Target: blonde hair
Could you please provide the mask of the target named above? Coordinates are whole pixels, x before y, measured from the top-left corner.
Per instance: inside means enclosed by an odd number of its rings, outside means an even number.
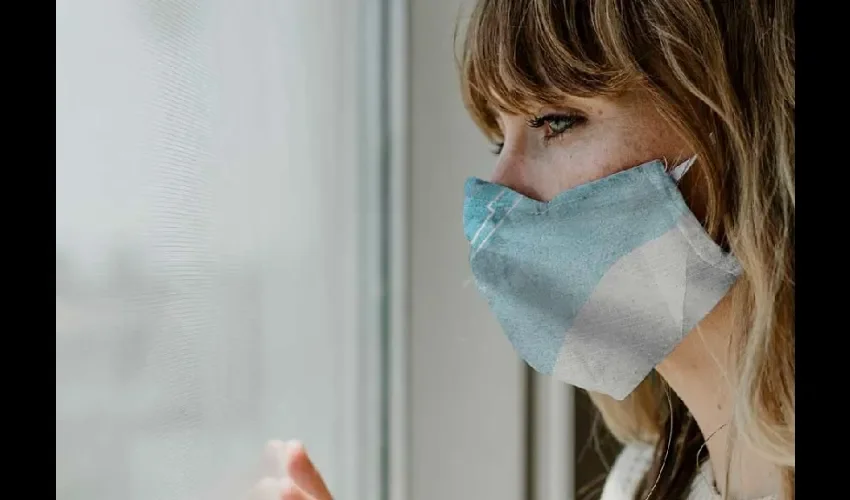
[[[745,271],[732,295],[733,317],[744,333],[735,339],[735,372],[730,374],[737,390],[732,429],[756,450],[783,469],[785,496],[793,498],[795,455],[795,331],[794,327],[795,215],[795,117],[794,1],[640,0],[479,0],[468,24],[460,62],[464,102],[477,124],[494,140],[500,136],[493,108],[516,114],[532,114],[534,105],[557,105],[566,96],[611,96],[637,90],[646,92],[666,121],[691,144],[700,158],[687,193],[698,189],[705,197],[705,227],[720,244],[734,252]],[[591,394],[608,428],[621,441],[639,440],[673,446],[672,459],[682,461],[682,454],[703,441],[683,404],[676,398],[673,411],[686,419],[675,430],[674,442],[667,444],[665,426],[671,418],[665,386],[653,375],[623,402]],[[664,479],[652,496],[667,499],[680,494],[696,472],[695,465],[672,479]]]

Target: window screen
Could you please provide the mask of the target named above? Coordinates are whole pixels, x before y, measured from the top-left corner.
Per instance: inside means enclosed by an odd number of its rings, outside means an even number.
[[[358,22],[356,5],[344,1],[218,0],[58,0],[56,23],[56,357],[57,500],[153,500],[230,499],[257,478],[255,468],[268,438],[301,438],[339,498],[360,498],[356,479],[369,458],[351,429],[377,415],[377,400],[356,396],[364,385],[378,382],[360,377],[361,350],[375,334],[362,320],[372,313],[359,255],[372,255],[361,202],[364,181],[357,131],[362,113],[357,103]]]

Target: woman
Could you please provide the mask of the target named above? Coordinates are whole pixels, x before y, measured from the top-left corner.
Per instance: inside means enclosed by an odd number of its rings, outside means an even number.
[[[795,458],[794,318],[795,220],[795,79],[793,0],[758,2],[707,0],[479,0],[467,31],[461,65],[465,102],[477,124],[496,143],[497,165],[491,181],[469,181],[464,217],[476,282],[520,355],[534,368],[589,391],[609,430],[626,445],[605,482],[602,499],[794,499]],[[299,445],[271,447],[289,470],[288,484],[265,482],[281,498],[324,500],[332,498]]]

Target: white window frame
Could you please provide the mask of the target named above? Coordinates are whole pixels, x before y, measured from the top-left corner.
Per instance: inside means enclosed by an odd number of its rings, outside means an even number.
[[[389,381],[388,357],[388,278],[392,274],[385,264],[389,249],[387,238],[389,228],[385,214],[388,207],[387,173],[389,164],[386,155],[389,145],[385,115],[388,109],[386,97],[386,59],[383,45],[387,37],[386,0],[335,0],[333,19],[343,28],[339,33],[341,60],[346,66],[343,72],[350,82],[342,102],[352,107],[355,127],[342,127],[354,134],[353,151],[357,156],[358,169],[339,181],[357,187],[358,214],[351,214],[348,220],[356,225],[356,309],[357,323],[343,348],[344,415],[340,415],[340,428],[337,434],[342,439],[339,469],[340,490],[353,494],[354,498],[385,499],[386,495],[388,454],[386,450],[388,439],[387,385]]]

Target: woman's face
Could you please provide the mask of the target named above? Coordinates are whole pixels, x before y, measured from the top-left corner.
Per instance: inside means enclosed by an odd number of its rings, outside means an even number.
[[[568,189],[656,159],[666,159],[671,167],[687,159],[692,153],[681,138],[669,127],[647,98],[632,94],[617,98],[572,98],[559,108],[543,107],[535,117],[519,116],[499,113],[497,117],[504,139],[492,181],[510,188],[534,199],[548,201]]]

